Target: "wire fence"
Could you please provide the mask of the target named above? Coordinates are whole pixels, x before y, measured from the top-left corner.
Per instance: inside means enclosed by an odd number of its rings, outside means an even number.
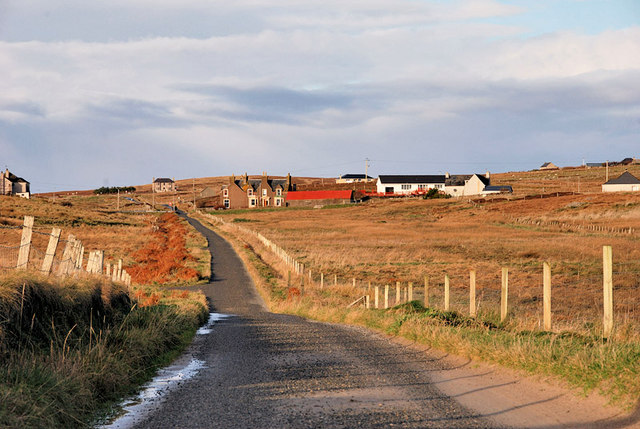
[[[353,300],[369,308],[374,308],[377,301],[379,308],[384,308],[386,285],[389,291],[385,301],[389,307],[405,303],[409,300],[418,300],[429,306],[470,315],[493,314],[495,318],[516,320],[520,328],[561,331],[600,332],[607,337],[612,335],[612,326],[608,321],[608,317],[617,327],[630,326],[634,332],[640,334],[640,261],[591,261],[584,267],[562,266],[550,267],[549,284],[549,309],[544,308],[545,297],[543,277],[543,263],[527,267],[511,267],[508,271],[506,286],[501,272],[474,271],[474,293],[472,298],[471,272],[447,272],[443,270],[437,275],[405,277],[402,282],[393,281],[373,282],[353,276],[348,278],[340,277],[336,274],[324,274],[310,264],[306,266],[294,257],[292,252],[284,249],[257,231],[226,221],[218,216],[202,213],[205,218],[228,230],[241,233],[247,239],[254,240],[270,252],[273,260],[283,264],[285,272],[289,271],[294,278],[290,283],[292,287],[329,288],[335,286],[352,286],[352,294],[345,297],[345,303],[354,304]],[[610,234],[635,234],[635,230],[626,228],[609,229],[596,227],[583,228]],[[550,224],[565,229],[565,224]],[[612,279],[607,284],[607,274]],[[544,323],[549,316],[549,324]]]

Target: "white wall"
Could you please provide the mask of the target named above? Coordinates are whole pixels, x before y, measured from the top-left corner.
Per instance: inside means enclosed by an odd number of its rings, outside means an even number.
[[[625,192],[640,191],[640,185],[636,184],[635,185],[627,184],[602,184],[602,192]]]

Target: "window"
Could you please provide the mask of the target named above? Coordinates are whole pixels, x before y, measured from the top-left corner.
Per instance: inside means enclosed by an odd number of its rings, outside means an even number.
[[[411,185],[409,184],[402,184],[401,187],[402,190],[409,190],[411,189]]]
[[[281,205],[281,203],[282,199],[280,198],[276,198],[275,200],[276,206],[280,207]]]
[[[441,189],[443,188],[443,184],[436,184],[435,187],[437,189]]]
[[[223,191],[223,195],[224,197],[228,197],[228,189],[224,189]]]
[[[281,189],[277,189],[276,191],[276,195],[279,196],[283,195],[282,194],[282,190]]]
[[[262,191],[262,195],[265,196],[267,196],[267,189],[263,189]]]
[[[253,190],[252,188],[248,188],[248,191],[247,189],[248,196],[253,196]]]
[[[256,205],[256,200],[255,198],[251,198],[250,197],[249,202],[250,207],[255,207]]]
[[[427,185],[425,184],[419,184],[418,187],[418,189],[422,190],[426,190],[427,189]]]
[[[229,199],[225,199],[224,202],[224,206],[225,208],[229,208],[230,206],[230,201]]]

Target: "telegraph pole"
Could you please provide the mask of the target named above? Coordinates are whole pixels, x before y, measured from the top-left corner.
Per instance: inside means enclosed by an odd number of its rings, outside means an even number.
[[[117,211],[121,210],[120,209],[120,202],[119,204],[120,198],[120,190],[118,186],[117,193]]]
[[[195,185],[195,178],[193,178],[193,198],[194,212],[196,209],[196,202]]]
[[[367,158],[365,158],[365,182],[369,181],[368,180],[368,173],[369,161],[371,161]]]

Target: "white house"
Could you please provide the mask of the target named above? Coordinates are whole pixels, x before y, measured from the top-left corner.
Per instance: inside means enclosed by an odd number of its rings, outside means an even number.
[[[395,194],[399,195],[416,193],[426,191],[430,189],[436,189],[444,191],[446,178],[445,175],[379,175],[376,185],[378,193]]]
[[[467,175],[447,175],[444,190],[446,194],[453,196],[463,196],[478,195],[482,194],[485,188],[490,185],[490,177],[488,172],[484,175],[477,174]]]
[[[627,192],[640,191],[640,180],[628,172],[626,171],[617,178],[610,180],[602,185],[602,192]]]

